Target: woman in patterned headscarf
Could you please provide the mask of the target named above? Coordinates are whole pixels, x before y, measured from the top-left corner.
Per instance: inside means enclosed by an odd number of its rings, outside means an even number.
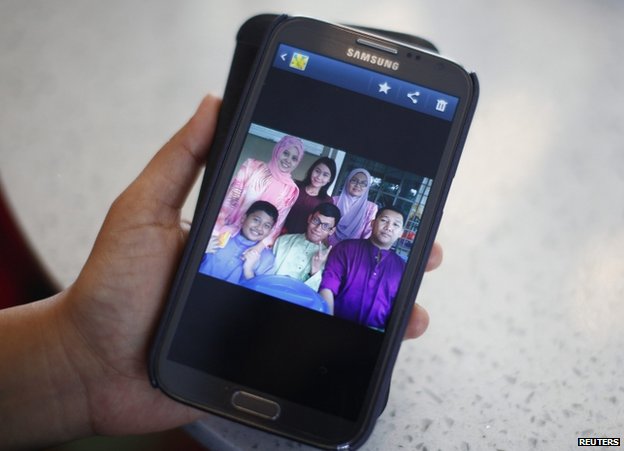
[[[329,236],[329,244],[334,245],[343,240],[350,239],[357,239],[370,237],[372,229],[371,223],[377,212],[378,208],[376,204],[368,200],[368,194],[371,186],[372,178],[370,174],[366,169],[360,168],[356,168],[349,173],[346,179],[345,185],[340,195],[333,197],[334,204],[338,207],[341,212],[342,216],[334,234]]]
[[[293,170],[298,166],[304,155],[304,146],[300,139],[290,136],[284,136],[273,148],[271,160],[267,163],[250,158],[244,162],[231,182],[217,219],[213,234],[219,236],[224,246],[229,236],[238,232],[245,212],[254,201],[263,200],[271,203],[277,208],[279,215],[272,232],[263,242],[266,245],[271,245],[279,234],[285,219],[298,196],[299,190],[291,176]]]

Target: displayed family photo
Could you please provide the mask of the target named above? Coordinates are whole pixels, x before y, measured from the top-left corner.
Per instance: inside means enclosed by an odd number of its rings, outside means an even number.
[[[432,179],[397,169],[363,157],[253,123],[249,131],[199,267],[200,273],[270,295],[278,299],[379,330],[384,330],[391,310],[431,187]]]

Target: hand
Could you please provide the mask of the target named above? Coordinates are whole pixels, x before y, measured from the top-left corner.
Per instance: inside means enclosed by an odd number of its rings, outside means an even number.
[[[172,428],[199,419],[205,413],[174,401],[149,384],[147,372],[147,353],[188,233],[188,225],[180,220],[181,208],[202,166],[213,138],[219,105],[218,99],[206,97],[192,118],[156,155],[140,175],[113,203],[99,233],[91,253],[76,282],[66,290],[49,299],[0,311],[0,329],[4,337],[0,342],[0,361],[12,363],[0,366],[0,418],[0,436],[7,447],[37,448],[89,435],[140,434]],[[428,325],[428,314],[416,304],[405,336],[411,338],[421,335]],[[427,270],[431,270],[440,265],[442,256],[441,247],[434,245]]]
[[[112,434],[143,433],[170,428],[196,420],[203,412],[172,400],[151,386],[147,378],[146,355],[188,233],[188,227],[181,222],[181,208],[203,164],[213,136],[220,101],[208,96],[201,104],[193,117],[156,155],[135,181],[115,200],[100,231],[88,260],[74,285],[70,287],[62,305],[64,322],[62,332],[67,354],[82,382],[89,415],[87,420],[93,434]]]
[[[426,330],[429,324],[429,316],[426,310],[418,304],[415,304],[405,333],[405,339],[412,339],[421,336]],[[432,248],[426,268],[426,271],[431,271],[437,268],[441,265],[443,258],[443,251],[441,246],[436,241]]]
[[[206,249],[206,253],[214,254],[218,250],[224,246],[220,246],[220,237],[217,235],[212,235],[210,239]]]
[[[246,279],[252,279],[255,275],[255,269],[260,259],[261,251],[258,251],[257,246],[255,246],[248,249],[242,254],[241,258],[244,262],[243,265],[243,274]]]
[[[330,252],[333,246],[329,246],[326,250],[323,250],[323,246],[319,242],[319,248],[312,258],[311,265],[310,275],[314,275],[323,268]]]
[[[244,260],[248,253],[254,252],[260,255],[265,248],[266,250],[266,246],[263,241],[260,241],[256,243],[256,244],[244,251],[242,255],[242,256]]]

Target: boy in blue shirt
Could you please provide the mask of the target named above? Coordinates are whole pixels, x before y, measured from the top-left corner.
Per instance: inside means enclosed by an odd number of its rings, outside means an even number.
[[[259,253],[254,247],[257,243],[269,235],[278,219],[278,212],[276,207],[267,201],[256,201],[250,206],[245,214],[239,233],[227,239],[221,236],[212,236],[199,268],[199,272],[233,283],[238,283],[252,278],[257,275],[273,273],[274,257],[270,250],[265,248]]]

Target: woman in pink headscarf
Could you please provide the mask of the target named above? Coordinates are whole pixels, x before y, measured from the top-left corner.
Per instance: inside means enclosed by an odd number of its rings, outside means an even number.
[[[296,137],[284,136],[273,148],[271,161],[267,163],[250,158],[244,162],[231,182],[217,219],[213,234],[220,237],[220,242],[227,242],[229,236],[238,232],[244,215],[251,204],[256,201],[261,200],[269,202],[277,208],[279,216],[270,234],[262,241],[266,245],[271,245],[279,234],[285,219],[298,196],[300,191],[290,175],[303,158],[304,148],[302,141]]]
[[[329,236],[329,244],[334,245],[343,240],[350,239],[357,239],[370,237],[372,229],[371,223],[377,212],[378,208],[376,204],[368,200],[368,195],[372,180],[370,173],[366,169],[360,168],[356,168],[349,173],[346,179],[345,185],[340,195],[333,197],[334,204],[338,207],[341,212],[342,216],[334,234]]]

